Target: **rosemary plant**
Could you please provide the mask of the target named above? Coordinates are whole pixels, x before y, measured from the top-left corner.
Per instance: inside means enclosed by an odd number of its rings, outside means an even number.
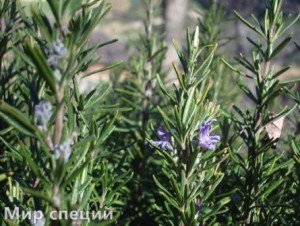
[[[211,81],[208,76],[212,59],[216,50],[216,46],[206,47],[210,49],[210,53],[206,60],[202,62],[198,61],[199,56],[203,50],[199,45],[199,28],[197,27],[193,35],[187,30],[187,52],[186,57],[175,43],[176,50],[182,65],[183,73],[178,69],[176,65],[173,65],[177,75],[178,84],[174,86],[173,91],[168,91],[161,80],[159,74],[157,77],[158,82],[162,91],[168,99],[172,109],[166,111],[160,107],[158,108],[163,118],[164,123],[163,127],[157,128],[158,141],[153,140],[149,140],[150,144],[157,149],[163,159],[166,166],[162,168],[164,176],[168,183],[164,186],[161,180],[154,174],[154,180],[158,187],[160,194],[165,198],[165,207],[158,207],[163,211],[162,215],[168,225],[181,225],[183,226],[203,224],[207,222],[214,221],[215,216],[226,209],[222,207],[230,200],[226,197],[220,200],[216,200],[213,196],[214,192],[224,175],[219,169],[221,161],[227,157],[225,152],[217,149],[217,144],[220,140],[220,136],[210,134],[212,131],[212,125],[217,119],[219,106],[212,102],[209,102],[206,96],[208,91],[211,86]],[[207,85],[204,90],[199,89],[201,83]]]
[[[2,179],[1,196],[1,208],[7,208],[1,214],[5,222],[10,225],[26,225],[30,222],[35,225],[70,225],[74,224],[89,225],[90,221],[100,222],[104,218],[110,222],[115,221],[119,214],[118,207],[122,202],[118,197],[119,191],[130,177],[130,172],[118,172],[117,167],[108,163],[105,156],[109,148],[101,146],[114,129],[114,122],[117,115],[118,107],[103,104],[103,98],[110,88],[108,84],[101,82],[96,89],[87,94],[80,94],[78,90],[78,77],[99,59],[94,56],[95,51],[103,46],[111,43],[116,40],[105,43],[101,41],[94,46],[89,45],[89,36],[108,11],[109,7],[105,1],[87,1],[77,2],[60,0],[58,1],[48,0],[49,14],[45,14],[42,7],[31,7],[31,17],[27,16],[20,2],[5,1],[1,3],[3,18],[10,17],[9,22],[1,37],[3,44],[2,56],[7,51],[7,59],[1,58],[1,81],[10,80],[14,86],[9,87],[9,83],[2,83],[0,106],[0,116],[5,123],[1,130],[1,136],[2,158],[5,165],[1,166]],[[18,23],[14,31],[12,23]],[[7,212],[12,218],[7,220]]]
[[[252,14],[254,24],[245,19],[236,11],[237,17],[254,33],[258,36],[257,42],[248,37],[248,40],[254,48],[252,55],[252,59],[248,59],[242,54],[236,59],[246,70],[237,69],[227,63],[227,65],[242,77],[237,84],[253,104],[253,109],[242,109],[235,105],[233,106],[236,113],[231,116],[236,131],[236,135],[242,139],[244,144],[237,150],[230,148],[230,154],[232,159],[238,167],[237,174],[239,184],[233,184],[237,189],[236,198],[237,196],[236,206],[238,210],[238,214],[234,218],[234,222],[243,225],[289,225],[289,219],[285,218],[288,208],[283,201],[286,190],[284,181],[286,176],[289,174],[292,166],[292,161],[290,158],[283,162],[284,156],[281,147],[277,145],[280,135],[284,118],[295,109],[296,106],[282,107],[280,112],[274,112],[273,104],[276,98],[283,94],[285,85],[286,86],[294,81],[278,80],[278,77],[288,70],[289,66],[277,70],[273,67],[272,60],[281,52],[291,39],[291,36],[286,34],[289,28],[298,20],[299,16],[291,20],[291,16],[284,17],[281,7],[283,1],[279,0],[268,0],[266,3],[266,9],[262,23]],[[248,78],[252,82],[245,83],[244,78]],[[274,151],[275,147],[279,151]],[[245,148],[246,152],[242,153]]]
[[[133,55],[129,57],[129,61],[128,65],[124,65],[123,70],[113,77],[113,79],[120,78],[120,73],[125,74],[125,78],[118,82],[114,82],[115,97],[112,101],[119,102],[122,107],[131,108],[127,111],[120,115],[114,137],[111,142],[115,144],[117,149],[126,154],[130,169],[134,172],[134,176],[128,185],[129,190],[127,202],[122,219],[135,225],[158,225],[158,214],[154,206],[157,202],[161,202],[154,191],[155,187],[152,181],[152,175],[160,169],[162,162],[154,155],[146,139],[150,130],[151,124],[158,125],[160,117],[156,107],[160,103],[166,102],[159,90],[156,79],[158,73],[165,77],[162,67],[162,64],[165,56],[166,48],[163,42],[163,36],[159,32],[161,28],[153,23],[159,13],[158,9],[161,1],[151,0],[144,1],[146,11],[143,23],[144,27],[143,32],[140,33],[138,39],[130,42],[132,45]]]

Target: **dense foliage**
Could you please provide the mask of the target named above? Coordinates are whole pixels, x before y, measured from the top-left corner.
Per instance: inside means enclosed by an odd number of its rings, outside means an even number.
[[[274,60],[292,41],[290,30],[300,17],[282,13],[282,0],[266,0],[263,18],[253,15],[250,21],[235,11],[236,17],[248,28],[252,35],[248,40],[253,47],[251,52],[239,54],[234,61],[227,53],[227,42],[236,40],[222,37],[222,24],[227,18],[221,5],[213,1],[210,7],[192,29],[187,29],[185,45],[179,46],[174,39],[174,44],[179,60],[170,70],[163,65],[167,48],[161,27],[156,26],[154,22],[159,13],[160,3],[153,0],[145,0],[144,31],[140,33],[139,39],[131,43],[129,63],[115,62],[99,70],[86,72],[100,60],[96,53],[101,47],[112,48],[116,40],[91,44],[89,38],[97,26],[106,26],[102,23],[111,6],[104,0],[46,0],[50,11],[44,11],[44,6],[41,2],[27,11],[19,1],[1,0],[0,5],[0,162],[0,215],[1,225],[160,225],[186,226],[211,225],[300,225],[300,131],[299,108],[300,100],[298,79],[287,80],[284,76],[290,67],[276,65]],[[111,73],[109,81],[101,81],[88,92],[79,92],[79,84],[87,77],[110,69]],[[300,49],[295,40],[293,48]]]

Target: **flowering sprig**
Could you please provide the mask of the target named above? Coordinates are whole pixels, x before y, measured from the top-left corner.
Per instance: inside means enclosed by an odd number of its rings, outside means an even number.
[[[223,176],[221,172],[216,172],[220,163],[217,157],[213,158],[207,157],[210,155],[218,156],[221,152],[209,152],[204,149],[215,150],[217,144],[221,139],[219,135],[210,136],[213,120],[204,121],[205,118],[216,118],[219,107],[214,103],[207,101],[206,96],[211,85],[211,81],[208,78],[209,69],[217,46],[214,46],[203,62],[199,63],[198,58],[202,51],[199,40],[199,30],[197,26],[193,35],[187,30],[187,57],[175,43],[176,50],[182,64],[183,72],[180,72],[175,64],[174,67],[178,81],[173,93],[165,87],[159,76],[157,76],[158,82],[162,91],[168,99],[171,106],[171,112],[167,114],[163,109],[158,108],[164,121],[165,127],[157,130],[159,141],[150,141],[157,145],[161,148],[160,154],[164,159],[168,168],[164,170],[166,176],[172,184],[164,186],[155,176],[154,180],[163,195],[166,199],[166,204],[173,207],[173,216],[179,216],[172,219],[173,225],[196,225],[206,219],[206,214],[212,211],[218,212],[220,207],[213,207],[208,205],[210,196],[213,192],[212,187],[215,189],[220,182]],[[201,204],[205,203],[203,209],[208,208],[199,213],[195,204],[201,199]],[[177,151],[170,154],[164,151],[170,147],[170,141],[171,137],[174,141],[171,147]],[[205,176],[208,171],[214,176],[208,179]],[[221,200],[224,203],[228,202],[228,197]],[[203,168],[209,161],[210,168]],[[210,194],[201,196],[200,194],[205,194],[210,189]]]
[[[58,39],[54,42],[53,41],[52,47],[50,50],[50,54],[47,60],[48,64],[55,68],[57,68],[61,62],[61,60],[67,56],[69,52],[68,50],[61,41],[62,40]]]

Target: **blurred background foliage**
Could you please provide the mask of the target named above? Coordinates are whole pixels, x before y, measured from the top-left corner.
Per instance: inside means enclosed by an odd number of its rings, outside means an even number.
[[[198,18],[201,18],[212,3],[217,3],[223,6],[227,20],[222,21],[221,32],[222,37],[234,37],[235,42],[227,48],[227,53],[229,56],[242,50],[249,50],[250,46],[244,37],[251,33],[236,19],[235,20],[233,10],[237,11],[246,18],[250,18],[253,12],[260,19],[263,15],[265,3],[259,0],[190,0],[183,1],[179,0],[162,0],[157,2],[157,13],[154,19],[154,25],[160,27],[162,32],[164,32],[164,27],[166,23],[176,23],[177,31],[172,33],[176,35],[172,38],[181,39],[185,37],[179,37],[183,34],[182,29],[189,26],[193,26]],[[110,39],[108,38],[118,37],[119,42],[112,47],[102,49],[98,54],[103,54],[103,58],[100,62],[107,63],[116,60],[127,60],[128,56],[127,52],[128,40],[136,40],[139,36],[140,31],[143,29],[143,21],[140,19],[144,17],[145,7],[145,2],[140,0],[110,0],[112,8],[109,14],[104,18],[105,26],[100,25],[95,29],[94,34],[90,39],[95,40],[101,38]],[[173,19],[182,20],[184,22],[172,21],[166,21],[164,15],[167,10],[167,6],[168,2],[182,6],[188,3],[188,7],[182,7],[184,18],[178,17]],[[290,13],[295,14],[299,12],[300,4],[298,0],[285,0],[283,3],[283,12],[286,14]],[[290,57],[281,57],[278,61],[288,60],[288,63],[296,63],[299,57],[294,48],[291,47],[286,50],[286,54]],[[41,2],[44,6],[44,10],[49,11],[48,7],[44,0],[22,0],[23,4],[27,6]],[[300,40],[300,33],[299,29],[293,29],[293,35],[295,40]],[[184,26],[177,26],[182,22]],[[77,2],[74,1],[74,8]],[[298,21],[298,26],[300,26]]]

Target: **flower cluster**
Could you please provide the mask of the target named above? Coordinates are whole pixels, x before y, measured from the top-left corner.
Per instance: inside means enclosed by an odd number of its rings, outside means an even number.
[[[48,122],[50,119],[52,115],[52,106],[50,102],[46,101],[42,100],[44,101],[41,101],[36,105],[34,110],[35,114],[36,120],[37,125],[40,130],[45,132],[46,130],[47,132],[47,126]]]
[[[212,136],[210,135],[211,131],[211,126],[212,122],[217,120],[212,120],[208,121],[204,121],[203,124],[198,127],[199,131],[199,135],[198,146],[205,149],[214,150],[216,147],[216,142],[217,144],[220,140],[220,136],[218,135]],[[170,142],[171,138],[171,134],[164,128],[158,128],[157,131],[157,135],[159,139],[158,141],[154,141],[152,142],[161,148],[161,149],[166,150],[173,150],[172,146]]]
[[[68,162],[69,159],[71,155],[71,146],[72,140],[78,135],[75,133],[73,133],[66,141],[59,145],[55,146],[54,150],[54,154],[57,159],[62,158],[63,158],[65,163]]]
[[[63,43],[58,39],[52,44],[52,48],[50,50],[50,54],[47,61],[50,64],[48,65],[55,67],[53,68],[57,68],[61,60],[62,59],[66,56],[68,55],[68,49],[66,48],[65,47]]]
[[[71,154],[71,150],[70,143],[69,141],[65,141],[65,142],[61,144],[56,146],[54,149],[54,154],[57,159],[61,158],[61,157],[63,158],[65,163],[69,160]]]

